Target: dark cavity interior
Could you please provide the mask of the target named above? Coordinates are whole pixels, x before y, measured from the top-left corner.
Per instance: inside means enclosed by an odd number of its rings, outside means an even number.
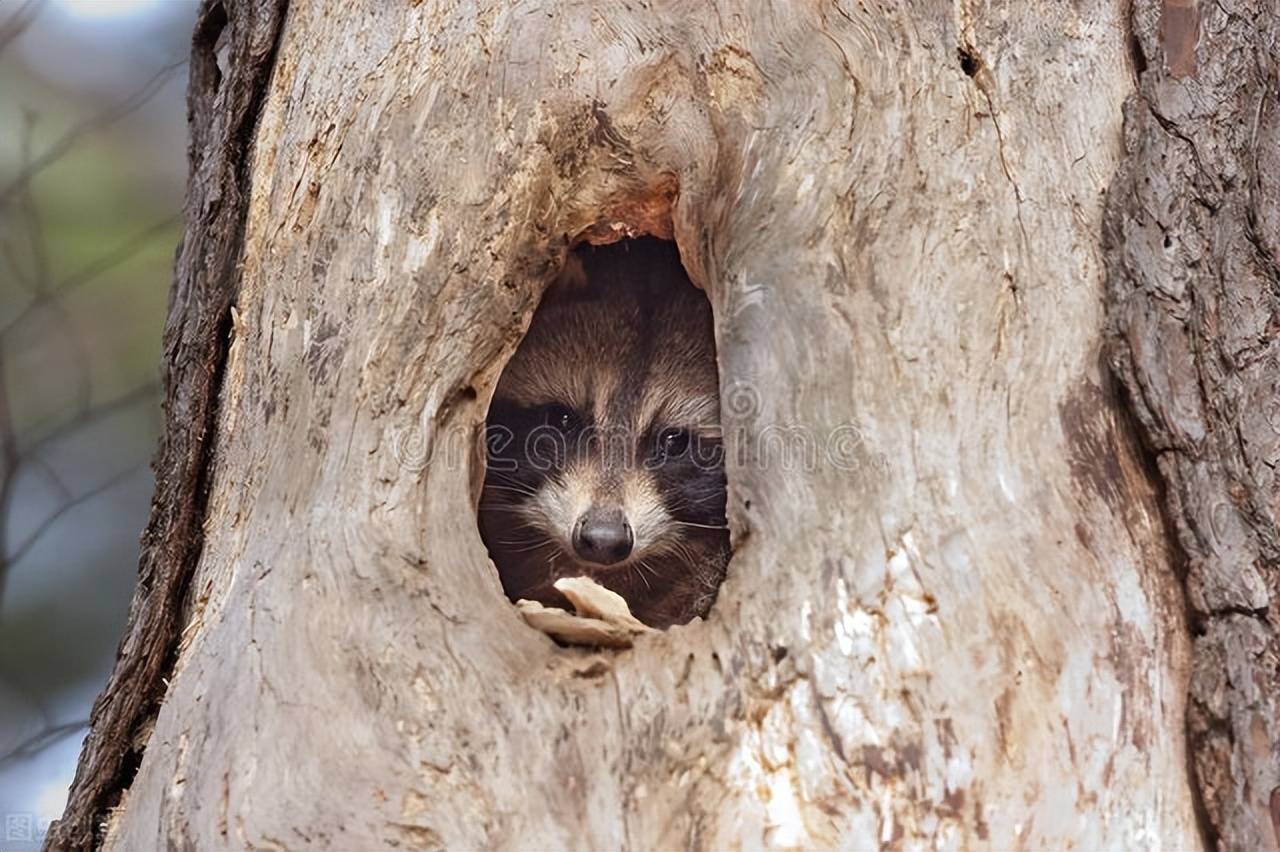
[[[571,609],[553,585],[558,578],[586,576],[623,596],[638,619],[660,629],[708,614],[730,559],[716,357],[711,307],[704,293],[689,281],[673,242],[643,237],[600,247],[582,246],[572,253],[564,271],[549,287],[527,333],[501,377],[487,418],[487,472],[479,510],[479,528],[508,596]]]

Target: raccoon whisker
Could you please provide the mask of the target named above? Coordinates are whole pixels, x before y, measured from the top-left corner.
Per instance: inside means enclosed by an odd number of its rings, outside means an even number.
[[[550,542],[553,538],[544,531],[530,525],[521,524],[511,526],[502,532],[512,533],[515,537],[511,538],[507,543],[526,543],[534,541],[543,541]]]
[[[505,482],[522,482],[515,472],[507,471],[498,471],[490,468],[486,473],[486,478],[494,481]]]
[[[504,540],[499,538],[498,543],[509,544],[513,544],[528,543],[534,541],[550,541],[551,537],[542,531],[527,525],[515,525],[503,531],[520,534],[524,534],[518,537]]]
[[[695,523],[691,521],[672,521],[683,527],[697,527],[701,530],[728,530],[728,523]]]
[[[497,483],[491,482],[487,482],[484,486],[484,490],[493,490],[512,491],[531,495],[536,493],[536,489],[526,484],[513,480],[509,480],[505,484],[501,482]]]
[[[505,481],[507,482],[520,481],[516,472],[510,471],[499,471],[491,468],[486,471],[486,478],[495,481]]]
[[[705,561],[706,557],[696,554],[688,544],[678,539],[673,539],[667,545],[667,551],[673,555],[681,562],[690,565],[695,565]]]
[[[548,556],[546,569],[548,581],[549,581],[558,574],[555,564],[558,555],[558,550],[553,548]]]
[[[686,564],[696,564],[701,561],[694,553],[691,548],[687,546],[684,542],[676,542],[676,549],[679,559]]]
[[[544,537],[534,539],[528,538],[522,539],[500,540],[497,542],[504,547],[511,548],[513,552],[521,553],[536,550],[550,545],[554,545],[554,541],[548,537]]]
[[[511,554],[536,552],[549,546],[549,543],[536,543],[528,546],[520,547],[512,547],[504,545],[504,549]]]
[[[486,485],[484,491],[511,493],[526,496],[535,496],[537,491],[531,490],[526,490],[510,486],[490,485]]]
[[[691,495],[686,493],[678,495],[680,500],[685,503],[691,505],[699,505],[724,499],[724,492],[709,491]]]
[[[498,540],[496,544],[505,549],[510,549],[514,552],[523,552],[534,549],[541,544],[539,542],[524,540]]]
[[[709,495],[690,499],[689,495],[678,495],[673,502],[672,509],[679,510],[700,507],[710,502],[723,498],[716,495]]]
[[[639,560],[632,565],[636,569],[635,573],[641,578],[648,590],[653,590],[645,573],[646,567],[657,579],[657,572],[646,564],[645,560]]]

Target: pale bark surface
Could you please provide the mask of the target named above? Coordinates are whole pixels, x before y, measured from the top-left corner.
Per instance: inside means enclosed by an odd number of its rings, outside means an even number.
[[[744,846],[1191,848],[1199,843],[1184,731],[1190,659],[1182,595],[1152,479],[1104,372],[1103,195],[1122,157],[1121,107],[1135,83],[1122,4],[447,3],[296,4],[289,13],[255,140],[237,312],[216,421],[216,455],[184,644],[136,777],[108,832],[109,848],[650,847]],[[614,223],[673,236],[716,309],[736,555],[711,618],[606,654],[560,648],[523,623],[502,594],[473,522],[480,468],[472,450],[497,374],[573,236],[609,233]],[[803,430],[832,454],[787,464],[764,438],[774,426]]]
[[[1216,4],[1138,2],[1133,14],[1134,47],[1143,70],[1138,91],[1126,107],[1126,155],[1111,192],[1107,214],[1115,362],[1166,486],[1168,513],[1182,551],[1195,654],[1188,720],[1197,784],[1202,790],[1210,842],[1238,850],[1276,850],[1280,824],[1280,647],[1276,632],[1276,594],[1280,581],[1280,295],[1280,103],[1276,91],[1280,62],[1280,9],[1270,0]]]

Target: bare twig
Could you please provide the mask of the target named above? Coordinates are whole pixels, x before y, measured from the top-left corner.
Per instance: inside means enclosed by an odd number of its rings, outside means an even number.
[[[26,458],[34,458],[43,447],[103,416],[156,394],[156,385],[150,382],[95,409],[92,405],[89,358],[81,340],[73,333],[66,335],[75,352],[78,382],[78,415],[33,443],[25,452],[21,451],[13,420],[5,367],[4,336],[40,307],[47,307],[55,312],[61,326],[70,330],[71,320],[59,296],[127,261],[146,245],[149,238],[177,218],[171,216],[147,228],[54,286],[50,285],[45,249],[43,224],[28,182],[19,184],[18,194],[26,227],[35,279],[29,288],[36,296],[11,323],[0,331],[0,464],[4,465],[0,479],[0,603],[3,599],[8,572],[66,512],[109,489],[135,470],[125,471],[86,493],[67,500],[11,552],[7,546],[14,485],[18,471]],[[31,169],[31,141],[36,115],[27,112],[22,145],[24,169]],[[7,255],[16,272],[20,266],[6,242]]]
[[[21,161],[0,186],[0,273],[14,292],[0,330],[0,601],[3,605],[7,575],[74,510],[100,497],[141,471],[146,463],[141,461],[115,473],[83,492],[60,476],[54,465],[60,442],[74,439],[102,419],[135,406],[154,407],[160,391],[154,380],[97,405],[92,396],[92,364],[83,339],[77,333],[65,296],[126,264],[180,218],[169,215],[126,238],[69,275],[51,263],[51,243],[36,196],[35,179],[96,132],[118,122],[140,109],[180,73],[187,60],[162,67],[132,94],[79,121],[45,148],[38,147],[35,132],[37,113],[24,109],[22,121],[7,130],[20,135]],[[17,427],[26,420],[15,413],[17,405],[9,383],[27,380],[15,371],[19,341],[11,334],[43,311],[59,335],[65,334],[65,346],[75,360],[65,380],[78,383],[79,395],[67,420],[45,431]],[[29,472],[48,481],[56,500],[49,514],[15,542],[13,525],[15,488],[19,474]],[[0,755],[0,766],[37,756],[54,744],[83,734],[89,725],[87,719],[58,725],[45,713],[40,731]],[[19,4],[0,0],[0,54],[27,30],[46,4],[46,0],[27,0]]]
[[[11,267],[15,280],[23,289],[31,291],[32,285],[18,260],[16,250],[11,240],[7,239],[0,240],[0,252]]]
[[[91,490],[68,499],[18,546],[10,552],[7,548],[9,520],[14,480],[23,463],[40,464],[64,493],[67,489],[39,455],[47,447],[98,420],[148,399],[153,399],[158,393],[158,385],[154,382],[147,383],[97,406],[83,409],[80,414],[35,441],[24,450],[20,449],[17,436],[13,429],[3,356],[4,350],[0,345],[0,464],[4,465],[0,479],[0,605],[3,601],[8,570],[20,560],[49,528],[69,510],[106,491],[140,469],[141,464],[123,471]]]
[[[48,268],[42,221],[28,182],[21,185],[17,194],[20,199],[34,271],[34,288],[37,293],[45,291],[49,285]],[[23,109],[24,122],[21,149],[22,162],[24,170],[30,167],[32,160],[31,148],[38,116],[33,110]]]
[[[4,465],[0,478],[0,603],[3,602],[5,585],[10,564],[4,551],[4,544],[7,540],[13,487],[20,461],[8,389],[4,347],[0,345],[0,464]]]
[[[187,63],[185,59],[163,67],[132,95],[92,117],[78,124],[51,145],[20,172],[14,180],[0,190],[0,207],[7,205],[31,180],[34,176],[63,156],[90,132],[101,129],[112,124],[142,107]]]
[[[6,47],[25,32],[39,14],[47,0],[28,0],[21,6],[0,25],[0,54],[4,51]]]
[[[20,545],[7,555],[7,562],[10,566],[18,564],[47,531],[73,509],[108,491],[129,478],[142,469],[143,465],[139,464],[119,471],[100,484],[69,501],[63,503],[37,526]]]
[[[56,286],[55,293],[64,294],[89,282],[130,260],[149,244],[155,236],[181,220],[181,213],[175,213],[148,226],[125,240],[117,246],[64,279]]]
[[[92,423],[124,409],[159,396],[159,386],[157,381],[150,381],[120,395],[80,412],[74,417],[34,440],[21,454],[24,459],[37,453]]]
[[[16,316],[0,329],[0,338],[6,336],[28,319],[38,310],[46,306],[56,298],[86,284],[129,261],[148,245],[150,240],[162,231],[180,220],[182,214],[173,214],[158,221],[122,241],[119,245],[65,278],[51,289],[37,294]],[[11,265],[17,270],[16,260],[10,259]]]
[[[0,767],[13,761],[33,756],[54,743],[79,731],[86,729],[89,723],[87,719],[83,719],[46,728],[23,741],[7,752],[0,755]]]
[[[39,470],[46,480],[58,493],[60,500],[74,500],[74,495],[48,461],[39,455],[34,455],[28,461]]]
[[[48,299],[47,304],[56,317],[60,326],[65,332],[65,338],[76,365],[76,397],[79,410],[86,410],[92,403],[92,375],[89,354],[84,341],[74,328],[71,317],[64,303],[58,299]]]

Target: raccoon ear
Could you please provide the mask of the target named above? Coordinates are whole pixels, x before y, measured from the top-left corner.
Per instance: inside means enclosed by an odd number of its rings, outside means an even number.
[[[584,265],[580,256],[576,252],[572,252],[567,255],[565,264],[560,273],[547,288],[543,297],[545,302],[562,302],[573,301],[583,298],[588,294],[589,284]]]

